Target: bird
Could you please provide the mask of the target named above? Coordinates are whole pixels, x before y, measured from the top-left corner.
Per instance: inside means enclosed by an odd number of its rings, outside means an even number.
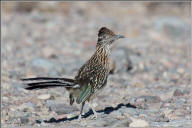
[[[72,79],[68,78],[60,78],[44,77],[24,78],[20,79],[26,84],[24,85],[28,85],[24,88],[28,90],[43,89],[59,87],[65,87],[68,92],[69,90],[69,95],[70,105],[74,105],[73,104],[75,100],[77,104],[81,104],[80,112],[77,120],[81,120],[84,106],[85,102],[90,103],[103,88],[107,85],[107,81],[110,71],[110,56],[112,47],[115,41],[122,38],[125,38],[125,36],[115,34],[113,31],[106,27],[101,27],[98,32],[98,39],[96,45],[96,49],[94,53],[90,58],[90,59],[85,62],[78,71],[76,76]],[[94,115],[92,116],[97,119],[97,114],[93,106],[89,104],[91,109],[92,109]]]

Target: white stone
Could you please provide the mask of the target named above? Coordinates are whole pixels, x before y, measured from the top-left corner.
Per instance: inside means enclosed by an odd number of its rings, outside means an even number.
[[[129,127],[149,127],[149,123],[147,121],[140,119],[131,118],[132,122],[130,123]]]
[[[43,100],[45,100],[50,99],[51,95],[49,94],[42,94],[44,95],[40,95],[36,98]]]

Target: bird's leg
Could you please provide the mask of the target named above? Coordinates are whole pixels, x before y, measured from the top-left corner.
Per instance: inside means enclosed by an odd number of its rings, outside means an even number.
[[[74,98],[72,93],[71,92],[69,96],[70,100],[70,104],[71,106],[74,102]]]
[[[86,102],[82,102],[81,107],[80,113],[78,119],[78,121],[80,121],[82,117],[83,108],[85,103]]]
[[[89,108],[90,106],[92,110],[94,115],[93,115],[92,119],[97,119],[97,113],[94,108],[95,108],[95,105],[91,103],[89,103]]]
[[[97,119],[97,113],[94,108],[93,106],[92,108],[91,108],[94,114],[93,118]]]

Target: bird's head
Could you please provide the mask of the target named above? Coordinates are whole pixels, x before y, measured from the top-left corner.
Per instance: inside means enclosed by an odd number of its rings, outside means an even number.
[[[122,38],[126,38],[125,37],[121,35],[117,35],[111,30],[105,27],[103,27],[99,30],[98,35],[98,40],[97,45],[110,45],[115,41],[118,39]]]

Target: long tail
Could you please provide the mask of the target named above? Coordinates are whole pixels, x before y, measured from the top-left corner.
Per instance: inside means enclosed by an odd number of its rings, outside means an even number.
[[[25,78],[20,80],[25,81],[28,83],[24,83],[28,86],[24,88],[28,90],[41,89],[49,88],[60,87],[67,87],[65,88],[70,87],[68,88],[73,87],[76,85],[75,80],[66,78],[57,78],[42,77],[38,77],[34,78]],[[31,81],[36,81],[34,82],[29,82]]]

